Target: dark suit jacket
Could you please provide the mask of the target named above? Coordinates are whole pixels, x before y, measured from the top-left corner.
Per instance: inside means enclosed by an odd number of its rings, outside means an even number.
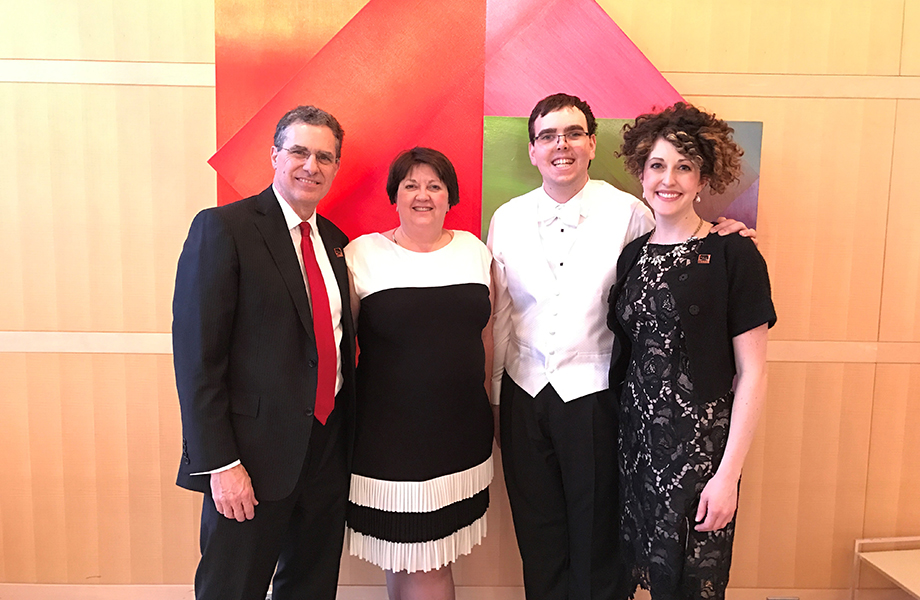
[[[225,206],[203,210],[195,217],[179,260],[173,305],[173,344],[175,372],[183,425],[183,452],[177,482],[182,487],[203,492],[209,490],[209,477],[190,473],[212,471],[239,459],[251,477],[257,500],[280,500],[292,492],[303,466],[312,427],[317,373],[317,358],[310,307],[297,256],[278,201],[270,187],[262,193]],[[317,226],[335,274],[342,301],[342,330],[341,357],[344,385],[336,399],[336,412],[341,416],[350,454],[353,431],[355,334],[350,308],[347,269],[341,250],[349,240],[329,221],[317,215]]]
[[[687,346],[690,372],[693,379],[694,397],[706,402],[721,397],[730,390],[736,372],[732,338],[765,323],[771,328],[777,320],[772,300],[766,263],[752,241],[737,234],[723,236],[713,233],[704,238],[687,266],[671,268],[663,275],[676,305]],[[631,356],[632,346],[630,338],[617,320],[615,307],[629,271],[635,266],[651,232],[627,244],[620,255],[617,265],[617,279],[608,296],[608,326],[615,334],[609,379],[610,388],[619,397]]]

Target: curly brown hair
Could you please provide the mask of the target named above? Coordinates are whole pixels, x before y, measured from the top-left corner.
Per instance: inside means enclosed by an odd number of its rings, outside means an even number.
[[[673,144],[678,152],[696,164],[714,194],[722,194],[727,187],[740,178],[742,149],[732,138],[733,129],[724,121],[687,103],[679,102],[661,112],[644,114],[637,117],[634,123],[627,123],[623,128],[623,143],[616,157],[625,157],[627,170],[637,177],[641,178],[648,156],[658,139],[662,138]]]

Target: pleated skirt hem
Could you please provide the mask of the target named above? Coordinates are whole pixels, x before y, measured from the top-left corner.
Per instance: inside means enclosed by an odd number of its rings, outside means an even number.
[[[431,512],[472,496],[488,487],[493,477],[493,458],[491,454],[487,459],[478,465],[463,471],[423,481],[391,481],[352,474],[351,479],[349,501],[356,505],[392,512]]]
[[[411,572],[436,570],[454,562],[461,556],[470,553],[475,545],[479,545],[487,532],[487,517],[484,513],[480,519],[444,538],[425,542],[397,543],[372,537],[348,528],[346,537],[350,555],[358,557],[384,569],[396,572],[403,571]]]

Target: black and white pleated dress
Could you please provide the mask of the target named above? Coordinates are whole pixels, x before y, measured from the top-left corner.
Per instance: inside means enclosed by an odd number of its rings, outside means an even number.
[[[409,251],[380,234],[368,234],[351,242],[344,251],[361,303],[358,326],[359,358],[357,377],[356,430],[346,529],[350,553],[388,570],[413,572],[439,569],[471,551],[485,537],[488,486],[492,478],[492,416],[485,390],[485,360],[481,334],[490,317],[489,285],[491,256],[480,240],[466,231],[454,231],[452,240],[442,249],[426,253]]]

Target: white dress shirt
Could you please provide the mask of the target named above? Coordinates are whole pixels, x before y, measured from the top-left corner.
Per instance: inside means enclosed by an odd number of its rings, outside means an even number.
[[[639,199],[600,180],[589,180],[582,190],[560,208],[541,188],[511,200],[496,210],[489,229],[488,246],[493,255],[494,325],[493,387],[492,402],[498,403],[502,373],[506,371],[528,395],[535,396],[549,383],[566,402],[607,388],[613,333],[606,327],[607,296],[616,277],[615,268],[620,252],[626,244],[652,229],[654,222],[651,212]]]

